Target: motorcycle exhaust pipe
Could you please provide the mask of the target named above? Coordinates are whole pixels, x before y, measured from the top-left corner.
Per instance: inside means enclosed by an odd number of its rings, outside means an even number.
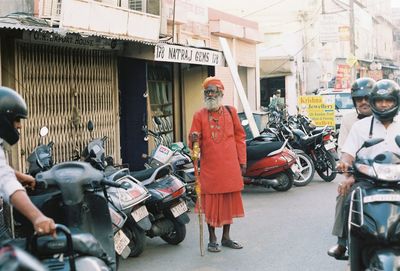
[[[153,236],[161,236],[169,233],[173,231],[174,229],[174,225],[172,221],[164,218],[165,219],[163,219],[156,221],[155,222],[152,226],[150,231]]]
[[[279,181],[276,179],[257,179],[257,183],[260,185],[267,187],[272,186],[270,187],[274,187],[279,185]]]

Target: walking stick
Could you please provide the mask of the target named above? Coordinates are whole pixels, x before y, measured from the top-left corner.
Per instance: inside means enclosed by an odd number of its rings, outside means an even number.
[[[199,174],[198,164],[198,160],[200,152],[200,149],[198,141],[198,134],[193,133],[192,135],[193,145],[193,152],[192,159],[194,167],[195,181],[195,189],[197,197],[198,215],[199,222],[200,238],[200,252],[201,256],[204,256],[204,251],[203,230],[203,215],[202,211],[201,192],[201,188]]]

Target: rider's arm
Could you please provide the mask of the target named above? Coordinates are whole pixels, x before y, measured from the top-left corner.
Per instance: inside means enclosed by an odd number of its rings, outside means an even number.
[[[0,195],[6,202],[10,202],[10,196],[19,190],[25,191],[25,190],[21,184],[17,179],[14,170],[7,164],[4,151],[2,147],[0,147]]]

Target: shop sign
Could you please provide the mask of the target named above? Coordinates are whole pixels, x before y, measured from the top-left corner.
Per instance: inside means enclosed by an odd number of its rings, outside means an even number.
[[[339,63],[337,72],[336,77],[335,89],[348,89],[351,87],[350,84],[350,77],[351,69],[349,65],[341,64],[340,65]]]
[[[169,62],[173,62],[193,64],[213,66],[225,66],[225,60],[222,52],[196,48],[175,45],[165,44],[157,44],[155,47],[154,56],[154,60],[158,61]]]
[[[40,32],[38,31],[26,32],[26,30],[23,34],[23,40],[33,43],[38,43],[56,45],[66,46],[73,47],[82,47],[96,49],[110,49],[108,50],[116,49],[120,49],[120,45],[116,40],[106,39],[98,37],[81,37],[80,35],[69,33],[65,35],[61,35],[57,33]]]
[[[318,126],[323,126],[327,125],[328,126],[335,127],[335,95],[321,95],[319,96],[300,96],[298,99],[298,103],[300,106],[300,114],[306,115],[311,119],[312,119],[314,124]]]

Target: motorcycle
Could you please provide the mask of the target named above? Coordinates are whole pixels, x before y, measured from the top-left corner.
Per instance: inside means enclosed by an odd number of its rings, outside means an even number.
[[[386,151],[374,157],[369,157],[366,155],[360,155],[363,151],[383,141],[383,139],[370,139],[365,142],[357,152],[355,161],[353,163],[352,171],[356,180],[361,180],[371,185],[359,186],[351,193],[349,220],[348,228],[349,228],[348,238],[349,242],[349,259],[351,270],[400,270],[400,248],[399,243],[400,233],[399,229],[400,221],[400,191],[399,187],[400,177],[400,156],[394,152]],[[395,141],[400,148],[400,136],[396,136]]]
[[[131,176],[141,181],[143,185],[147,188],[151,196],[146,202],[146,206],[149,212],[151,224],[151,230],[146,231],[147,236],[152,237],[160,236],[165,241],[170,244],[176,245],[182,242],[186,236],[186,225],[190,220],[187,214],[188,208],[185,201],[183,199],[185,195],[185,184],[172,174],[172,168],[170,164],[166,164],[157,168],[152,168],[139,171],[131,172]]]
[[[105,157],[105,152],[104,145],[107,137],[92,139],[85,148],[82,153],[83,160],[89,163],[95,168],[104,171],[106,180],[119,184],[124,185],[125,190],[120,189],[110,186],[104,191],[106,197],[109,203],[109,208],[113,225],[115,248],[118,255],[125,259],[129,256],[136,257],[142,253],[146,244],[145,231],[152,229],[148,211],[145,205],[145,201],[149,199],[150,195],[142,183],[131,176],[128,168],[119,168],[115,166],[111,157]],[[88,123],[88,129],[91,134],[93,130],[93,124],[90,120]]]
[[[54,219],[56,223],[67,225],[70,229],[72,233],[72,238],[93,247],[98,247],[103,250],[100,254],[98,249],[95,257],[103,261],[108,266],[106,270],[116,270],[116,262],[114,245],[112,224],[108,204],[105,196],[97,192],[104,191],[106,186],[119,187],[123,187],[123,184],[108,181],[104,179],[104,174],[90,166],[88,163],[80,162],[65,162],[55,165],[47,171],[36,173],[36,180],[37,183],[35,191],[27,192],[31,200],[45,215]],[[21,237],[31,236],[33,232],[32,224],[16,210],[14,217],[17,223],[18,232],[21,233]]]
[[[38,145],[31,154],[27,157],[28,167],[28,174],[35,177],[37,173],[48,170],[52,167],[54,163],[53,161],[52,150],[54,144],[51,140],[48,144],[43,144],[43,138],[47,135],[49,131],[47,127],[42,127],[39,133],[40,137],[39,140]]]
[[[292,147],[289,141],[287,146],[290,150],[296,154],[296,164],[298,168],[298,171],[294,171],[294,185],[299,187],[301,186],[305,186],[310,183],[313,179],[315,173],[315,169],[313,160],[302,150],[298,149]],[[285,140],[293,140],[293,134],[289,126],[288,126],[283,123],[279,123],[281,124],[276,125],[276,128],[265,128],[261,134],[262,138],[266,141],[279,141],[284,142]]]
[[[315,169],[320,177],[327,182],[334,180],[337,174],[335,170],[336,168],[336,162],[335,157],[331,154],[330,150],[335,149],[335,144],[331,142],[331,137],[330,133],[326,131],[326,125],[323,130],[319,133],[308,137],[305,133],[298,129],[294,129],[292,130],[294,138],[290,143],[292,147],[298,149],[303,150],[306,154],[310,156],[313,161]]]
[[[142,130],[144,131],[145,135],[145,140],[147,140],[148,136],[152,136],[155,140],[157,145],[153,152],[149,155],[143,153],[143,158],[148,159],[144,166],[147,168],[156,168],[169,163],[172,167],[172,171],[173,175],[183,182],[185,186],[186,191],[185,196],[187,203],[195,203],[196,201],[195,183],[194,168],[193,162],[190,155],[190,150],[185,146],[183,142],[174,142],[169,145],[165,145],[163,137],[161,137],[160,133],[156,133],[144,126]],[[158,123],[157,117],[154,122]]]
[[[252,185],[270,187],[277,191],[287,191],[293,186],[294,180],[294,175],[299,173],[299,168],[296,163],[296,154],[287,147],[288,139],[283,142],[279,141],[271,141],[262,135],[246,141],[247,168],[243,178],[245,185]],[[243,120],[241,121],[242,126],[247,126],[249,121]]]

